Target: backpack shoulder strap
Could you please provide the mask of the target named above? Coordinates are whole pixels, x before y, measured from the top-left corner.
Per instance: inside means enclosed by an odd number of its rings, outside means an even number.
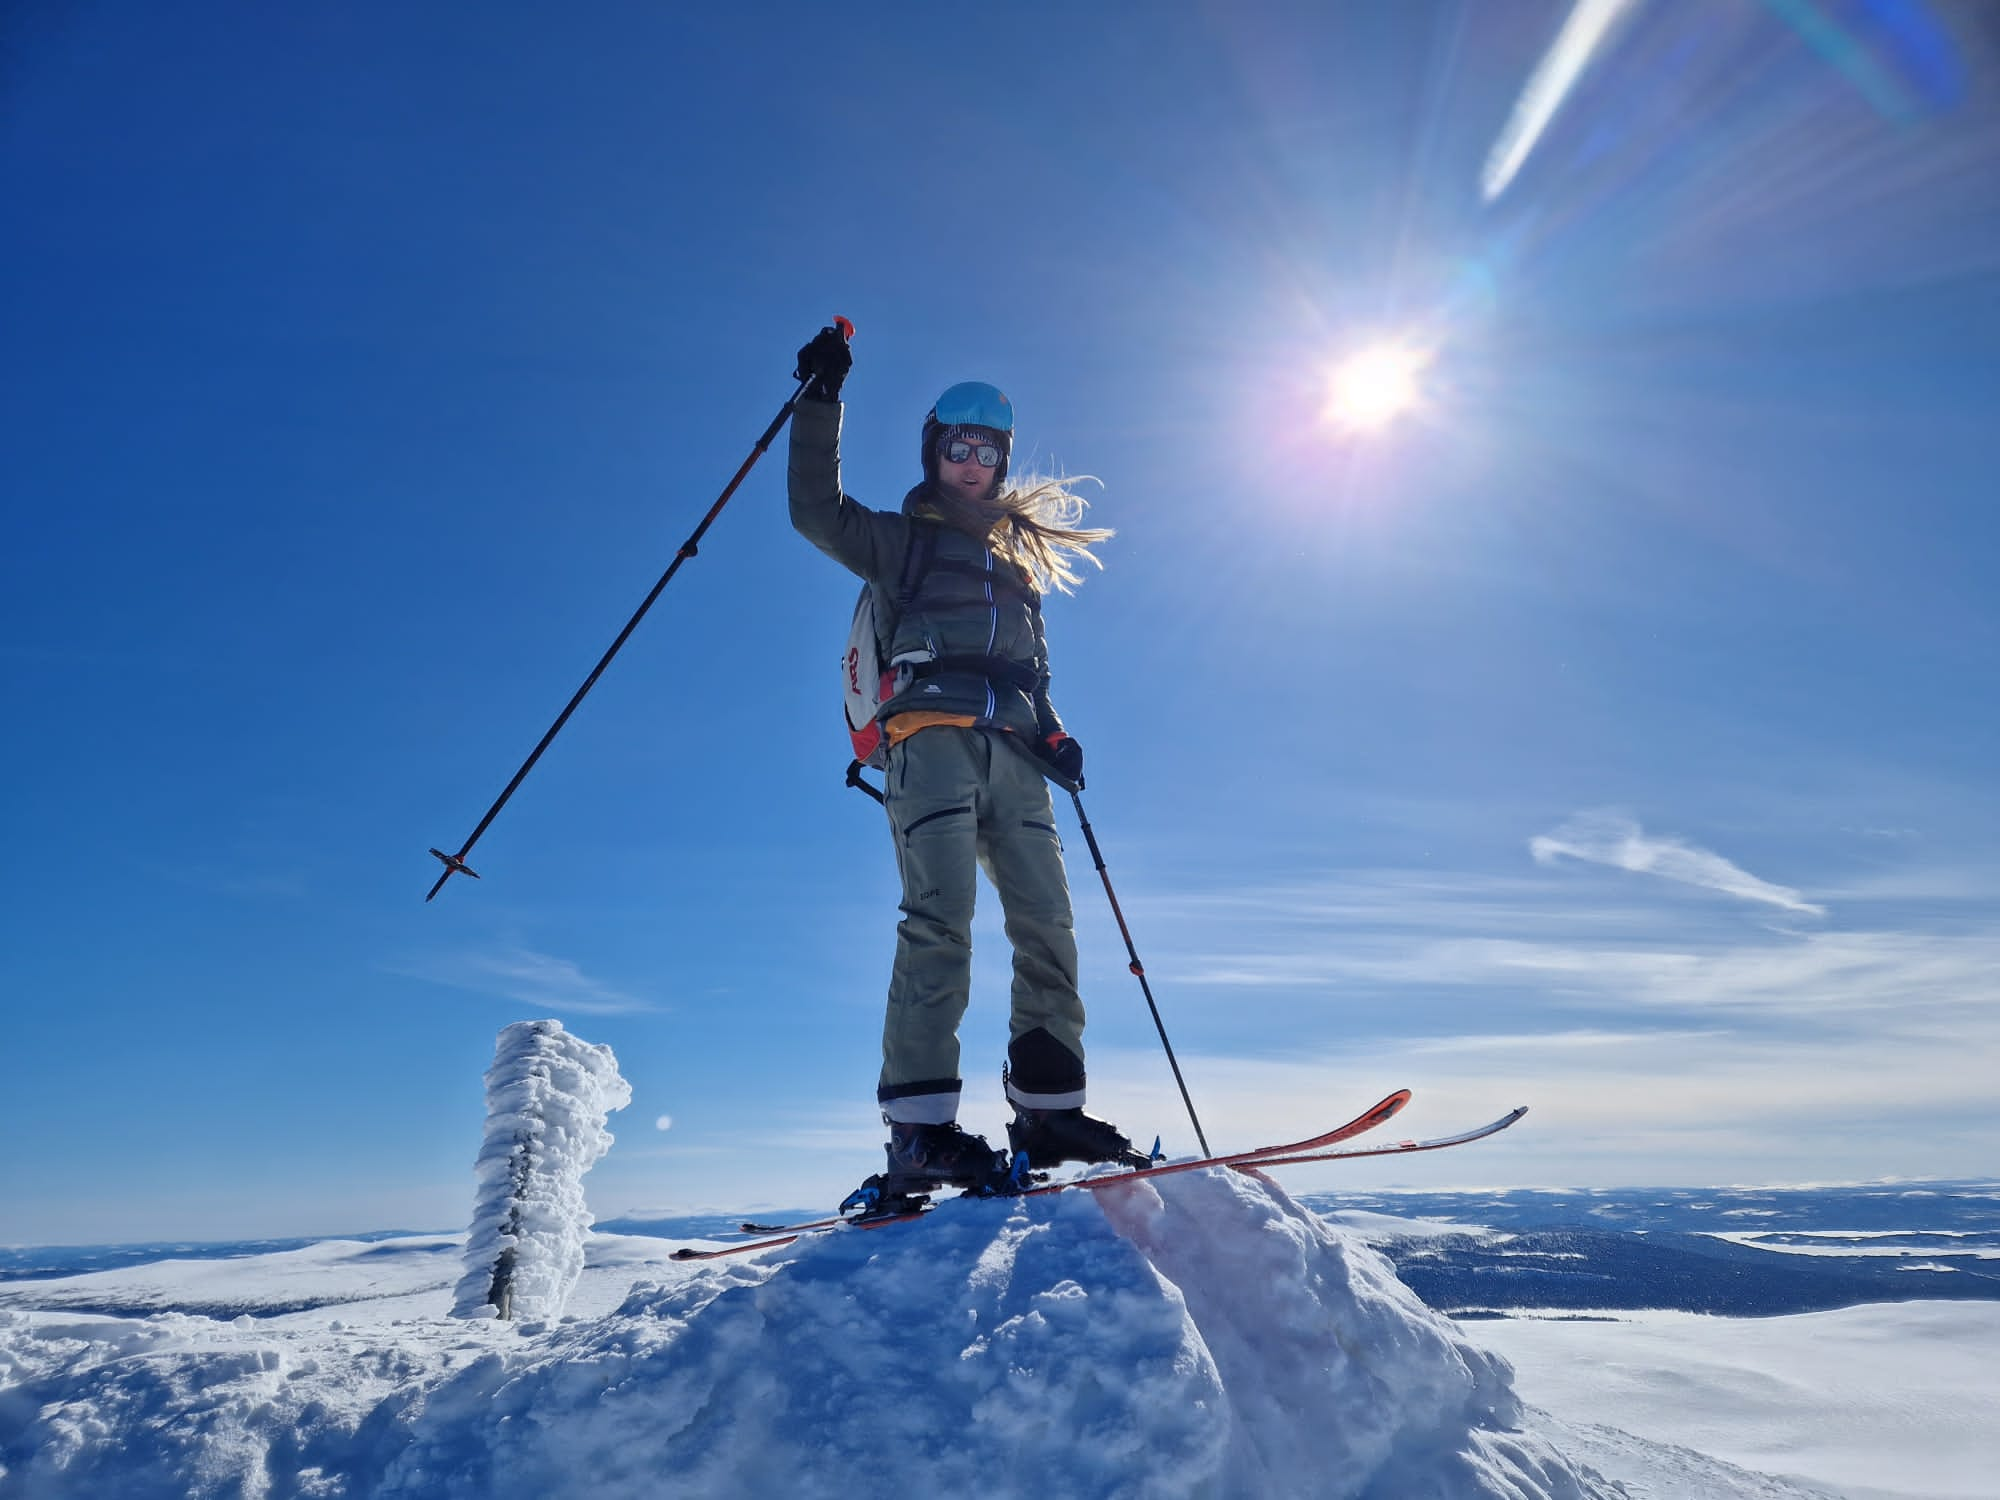
[[[924,578],[931,570],[937,555],[941,522],[927,517],[912,517],[910,537],[894,600],[899,611],[907,609],[920,590]]]

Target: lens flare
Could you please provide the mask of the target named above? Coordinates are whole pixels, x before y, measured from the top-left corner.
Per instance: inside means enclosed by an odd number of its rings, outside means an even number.
[[[1378,431],[1416,408],[1423,400],[1422,376],[1431,361],[1428,353],[1403,345],[1386,343],[1365,347],[1352,354],[1333,371],[1323,415],[1331,424],[1356,432]]]
[[[1631,12],[1633,0],[1577,0],[1566,21],[1530,79],[1489,156],[1482,175],[1482,189],[1488,202],[1498,198],[1515,176],[1571,92]]]

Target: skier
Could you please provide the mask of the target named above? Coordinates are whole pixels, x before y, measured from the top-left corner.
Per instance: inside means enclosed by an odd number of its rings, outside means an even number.
[[[906,494],[899,512],[869,510],[843,492],[839,468],[840,388],[852,362],[845,338],[829,327],[800,351],[797,378],[809,382],[792,420],[788,482],[791,521],[798,531],[875,590],[884,661],[894,664],[894,690],[878,716],[888,742],[885,803],[901,877],[903,914],[888,997],[878,1098],[889,1133],[885,1187],[894,1192],[989,1185],[1009,1160],[956,1122],[961,1091],[957,1029],[968,1005],[976,870],[983,867],[1001,898],[1013,959],[1012,1009],[1003,1089],[1015,1112],[1007,1128],[1010,1146],[1038,1168],[1070,1161],[1145,1164],[1147,1159],[1110,1123],[1085,1113],[1084,1023],[1071,905],[1048,789],[1036,756],[1067,782],[1081,779],[1083,752],[1051,707],[1041,594],[1079,582],[1074,563],[1111,532],[1078,526],[1085,503],[1054,480],[1004,490],[1013,433],[1012,405],[994,386],[970,381],[947,389],[924,419],[921,440],[922,481]]]

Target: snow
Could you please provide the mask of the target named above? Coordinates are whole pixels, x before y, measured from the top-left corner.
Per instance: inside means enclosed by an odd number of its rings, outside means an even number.
[[[1263,1181],[1218,1171],[1025,1200],[951,1201],[921,1223],[842,1231],[741,1260],[677,1267],[664,1241],[596,1240],[571,1318],[537,1322],[451,1320],[449,1244],[336,1242],[281,1256],[13,1284],[0,1315],[0,1486],[10,1497],[503,1497],[873,1493],[891,1471],[900,1490],[921,1495],[1467,1497],[1597,1500],[1617,1492],[1567,1459],[1521,1412],[1506,1365],[1415,1299],[1376,1250],[1318,1220]],[[302,1266],[319,1264],[327,1305],[261,1317],[156,1312],[159,1289],[182,1274],[205,1303],[229,1311],[208,1278],[236,1269],[242,1307],[293,1307]],[[349,1301],[385,1264],[399,1267],[374,1304]],[[133,1315],[65,1311],[81,1300],[115,1306],[121,1278]]]
[[[1794,1255],[1898,1257],[1919,1253],[1945,1254],[1973,1259],[2000,1259],[2000,1248],[1989,1244],[1968,1245],[1959,1243],[1973,1238],[1971,1232],[1943,1230],[1909,1231],[1860,1230],[1789,1230],[1780,1232],[1768,1231],[1710,1232],[1711,1237],[1759,1249]]]
[[[1649,1311],[1601,1321],[1519,1319],[1465,1324],[1468,1335],[1517,1365],[1522,1397],[1576,1424],[1601,1424],[1657,1441],[1699,1450],[1752,1469],[1796,1477],[1858,1500],[1989,1500],[2000,1492],[2000,1392],[1991,1360],[2000,1343],[2000,1302],[1919,1302],[1874,1304],[1772,1320],[1720,1318],[1672,1311]]]
[[[1333,1209],[1320,1211],[1320,1216],[1325,1222],[1353,1230],[1370,1239],[1393,1238],[1409,1239],[1474,1237],[1495,1242],[1510,1238],[1485,1227],[1446,1220],[1396,1216],[1360,1209]]]
[[[454,1236],[413,1236],[381,1241],[327,1240],[311,1246],[243,1259],[166,1259],[138,1266],[25,1283],[0,1284],[0,1308],[19,1306],[82,1311],[113,1311],[128,1315],[154,1311],[170,1311],[222,1318],[248,1314],[262,1316],[352,1302],[373,1302],[451,1285],[463,1256],[463,1240]]]
[[[658,1237],[592,1234],[566,1317],[508,1322],[450,1317],[462,1256],[457,1236],[338,1241],[227,1260],[179,1260],[0,1285],[0,1493],[8,1500],[545,1497],[876,1494],[1068,1497],[1301,1496],[1388,1500],[1961,1500],[1993,1495],[2000,1386],[1984,1362],[2000,1339],[2000,1303],[1908,1303],[1754,1321],[1665,1313],[1456,1324],[1424,1308],[1360,1231],[1315,1217],[1266,1180],[1218,1170],[1023,1200],[951,1201],[920,1223],[838,1232],[744,1258],[682,1266]],[[1365,1213],[1370,1233],[1407,1232],[1407,1223]]]
[[[581,1041],[553,1019],[511,1024],[499,1034],[494,1062],[485,1076],[487,1116],[483,1146],[477,1161],[478,1192],[453,1312],[458,1317],[511,1316],[534,1320],[559,1315],[582,1273],[591,1219],[582,1188],[583,1175],[610,1149],[614,1138],[605,1127],[608,1114],[630,1103],[631,1088],[620,1075],[611,1048]]]

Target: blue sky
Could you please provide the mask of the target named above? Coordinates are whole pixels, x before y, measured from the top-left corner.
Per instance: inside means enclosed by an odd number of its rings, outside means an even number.
[[[1489,164],[1569,5],[1018,7],[980,18],[783,6],[734,17],[647,6],[412,14],[404,7],[34,6],[12,13],[0,66],[0,347],[9,546],[0,553],[0,977],[7,1041],[0,1241],[49,1242],[452,1226],[469,1213],[484,1069],[502,1024],[545,1014],[615,1049],[636,1096],[590,1186],[599,1213],[827,1202],[879,1163],[872,1094],[896,889],[880,813],[846,789],[833,668],[854,586],[787,527],[780,452],[759,466],[594,694],[435,903],[427,845],[457,848],[789,394],[792,351],[837,311],[858,324],[844,454],[850,491],[892,505],[912,479],[921,413],[948,383],[990,379],[1017,402],[1020,460],[1098,477],[1105,571],[1049,608],[1057,704],[1089,751],[1089,808],[1211,1140],[1235,1145],[1305,1133],[1401,1084],[1418,1134],[1535,1107],[1509,1137],[1449,1156],[1297,1172],[1297,1187],[1766,1182],[1989,1173],[2000,1147],[1996,809],[1994,407],[2000,392],[2000,179],[1994,36],[1911,2],[1814,4],[1626,6],[1497,195]],[[1174,1151],[1193,1143],[1080,838],[1070,837],[1097,1108]],[[1330,367],[1381,336],[1429,350],[1420,410],[1366,437],[1322,420]],[[965,1122],[998,1129],[1005,941],[981,913]]]

